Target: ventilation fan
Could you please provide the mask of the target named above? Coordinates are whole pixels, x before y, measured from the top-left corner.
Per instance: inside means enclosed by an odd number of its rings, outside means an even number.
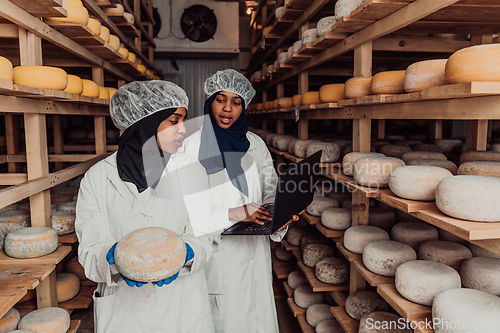
[[[217,20],[213,10],[203,5],[194,5],[186,9],[185,8],[181,18],[181,28],[186,38],[194,42],[202,43],[214,37],[217,27]]]

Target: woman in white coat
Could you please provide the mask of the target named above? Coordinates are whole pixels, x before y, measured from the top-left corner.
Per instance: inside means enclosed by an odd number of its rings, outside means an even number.
[[[200,160],[209,175],[213,220],[219,224],[229,226],[239,221],[244,221],[262,224],[257,218],[271,220],[271,213],[261,205],[274,202],[277,178],[269,151],[260,137],[248,131],[244,110],[256,93],[250,83],[243,75],[232,69],[217,72],[205,81],[205,92],[208,97],[205,103],[205,116],[202,129],[187,138],[182,149],[188,154]],[[216,332],[235,333],[271,333],[278,332],[278,324],[273,292],[270,244],[269,236],[221,236],[219,231],[219,237],[215,240],[212,257],[205,268]],[[275,241],[280,241],[287,230],[281,230],[270,237]]]
[[[143,82],[133,82],[118,89],[111,100],[110,107],[111,118],[118,128],[125,130],[120,139],[118,151],[90,168],[81,182],[76,211],[76,232],[80,243],[78,251],[79,259],[89,279],[98,283],[94,296],[94,317],[95,333],[194,332],[214,332],[205,275],[203,267],[210,258],[212,238],[206,235],[206,231],[214,228],[211,224],[207,175],[198,161],[182,153],[176,153],[183,141],[185,131],[184,122],[187,113],[188,99],[184,91],[173,83],[162,81]],[[174,231],[186,242],[187,252],[186,264],[177,275],[169,279],[145,284],[127,279],[120,274],[114,264],[114,245],[130,232],[145,227],[163,227]]]

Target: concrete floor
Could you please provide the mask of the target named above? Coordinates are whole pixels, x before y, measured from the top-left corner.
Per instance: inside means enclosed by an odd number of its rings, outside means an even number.
[[[86,309],[77,309],[72,312],[71,317],[72,320],[81,320],[81,324],[78,330],[77,329],[77,333],[94,333],[93,310],[93,304],[92,304]]]

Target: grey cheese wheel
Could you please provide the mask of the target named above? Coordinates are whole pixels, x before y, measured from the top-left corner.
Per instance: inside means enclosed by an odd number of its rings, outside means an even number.
[[[315,275],[318,280],[325,283],[330,284],[341,284],[349,280],[349,263],[339,258],[333,257],[327,257],[317,262],[315,269]]]
[[[312,155],[320,150],[322,150],[320,162],[325,163],[335,162],[339,159],[340,155],[340,148],[338,144],[326,142],[312,142],[307,146],[306,151],[306,158]]]
[[[374,187],[387,187],[389,182],[389,174],[395,169],[399,167],[405,166],[405,163],[401,160],[397,158],[387,157],[363,157],[357,160],[354,164],[354,170],[353,177],[355,182],[363,186]]]
[[[445,153],[454,153],[459,152],[462,145],[462,141],[458,139],[434,139],[434,144],[441,148],[444,154]]]
[[[321,224],[327,228],[335,230],[341,230],[339,231],[345,230],[351,226],[352,222],[352,211],[348,209],[344,208],[328,208],[322,212],[321,217]]]
[[[380,228],[385,229],[391,228],[395,223],[395,213],[391,209],[387,209],[378,207],[370,207],[369,210],[369,218],[368,225],[378,227]]]
[[[445,169],[432,166],[403,166],[392,171],[389,176],[389,187],[393,193],[402,198],[421,201],[433,201],[435,198],[435,189],[438,183],[444,178],[453,176],[452,173]]]
[[[407,163],[411,160],[418,159],[430,159],[447,160],[446,156],[443,154],[438,152],[418,151],[413,151],[405,153],[401,156],[401,158],[405,163]]]
[[[297,138],[295,138],[291,136],[283,136],[276,140],[276,144],[275,148],[281,151],[287,151],[288,149],[289,142],[296,139]]]
[[[58,210],[68,212],[75,214],[76,214],[76,201],[71,201],[73,202],[66,202],[62,203],[58,206]]]
[[[303,262],[307,267],[315,268],[317,262],[324,258],[331,257],[335,255],[334,249],[326,244],[310,244],[305,247],[303,253]]]
[[[6,236],[4,245],[5,247],[5,253],[10,257],[23,259],[26,258],[33,258],[43,256],[54,252],[58,246],[58,237],[57,233],[54,229],[46,227],[29,227],[27,228],[19,229],[12,232]]]
[[[4,233],[2,233],[4,232],[0,230],[0,250],[4,249],[3,248],[5,237]]]
[[[324,17],[317,22],[317,35],[318,37],[326,33],[331,31],[332,26],[334,25],[336,21],[335,16],[326,16],[328,17]]]
[[[295,138],[288,141],[288,144],[287,151],[293,155],[294,155],[294,149],[293,151],[296,141],[299,140]]]
[[[356,161],[357,160],[362,157],[375,156],[384,156],[384,155],[380,153],[364,152],[350,152],[352,153],[348,153],[343,157],[342,166],[342,170],[345,175],[352,176],[353,174],[353,166]]]
[[[413,146],[412,149],[414,151],[427,151],[434,152],[443,153],[443,150],[438,146],[434,144],[429,144],[421,143]]]
[[[335,7],[335,16],[336,20],[340,19],[344,16],[348,16],[355,9],[362,4],[365,0],[340,0],[336,2]]]
[[[348,315],[354,319],[359,321],[363,315],[369,314],[378,311],[387,311],[388,305],[385,301],[381,296],[374,292],[368,291],[358,291],[353,293],[352,293],[346,298],[345,305],[345,309]]]
[[[22,329],[31,330],[35,332],[65,333],[66,333],[70,326],[70,316],[68,312],[64,309],[56,307],[49,307],[47,308],[39,309],[29,313],[20,320],[18,325],[18,329]]]
[[[500,259],[500,255],[483,248],[477,245],[472,243],[468,243],[467,246],[471,251],[474,257],[484,257],[495,258]]]
[[[266,140],[265,141],[267,146],[272,146],[273,141],[274,137],[278,136],[279,134],[274,133],[270,133],[266,136]]]
[[[307,147],[310,143],[317,142],[317,140],[302,140],[300,139],[296,141],[295,142],[292,154],[299,158],[306,158],[306,151]]]
[[[398,266],[405,262],[418,259],[416,252],[413,248],[406,244],[389,240],[387,241],[378,241],[372,242],[366,245],[363,251],[362,259],[366,268],[373,273],[385,276],[395,276],[396,270]]]
[[[321,321],[331,319],[335,317],[333,315],[328,304],[314,304],[307,308],[306,313],[306,320],[309,325],[313,327],[316,327]]]
[[[395,285],[397,290],[402,296],[411,301],[420,304],[430,306],[435,296],[441,292],[448,289],[460,288],[461,284],[461,278],[457,271],[446,265],[441,263],[431,261],[419,260],[413,260],[402,264],[397,268],[395,278]]]
[[[329,208],[334,208],[339,207],[340,203],[336,200],[328,197],[316,196],[314,196],[312,203],[307,206],[306,210],[308,214],[315,216],[321,216],[321,213],[325,210]]]
[[[330,319],[322,321],[316,326],[315,332],[318,333],[344,333],[344,331],[342,327],[338,322],[336,319]]]
[[[4,234],[7,235],[12,232],[19,229],[30,227],[31,224],[30,219],[30,212],[22,210],[11,210],[0,213],[0,231],[3,231]]]
[[[464,288],[446,290],[437,295],[434,299],[432,307],[432,319],[438,323],[434,327],[434,333],[498,333],[500,325],[500,298],[485,292],[477,290]],[[454,325],[455,329],[450,329],[450,323],[460,323],[460,325]]]
[[[389,144],[391,145],[385,145],[380,147],[379,152],[383,154],[388,157],[391,157],[400,159],[404,153],[406,153],[412,151],[412,150],[409,146],[405,145],[393,145]]]
[[[418,259],[431,261],[438,262],[445,264],[453,268],[458,271],[460,271],[460,267],[464,261],[473,257],[471,252],[468,248],[463,245],[447,241],[437,240],[439,241],[431,241],[424,243],[419,247],[418,254]]]
[[[18,210],[19,204],[20,203],[15,203],[13,204],[12,204],[8,206],[4,207],[0,209],[0,213],[1,213],[12,210]]]
[[[17,309],[13,308],[10,309],[10,310],[6,312],[6,314],[1,317],[0,318],[0,331],[3,332],[11,332],[11,331],[16,329],[20,320],[20,315]]]
[[[389,240],[390,238],[387,232],[380,228],[371,226],[359,225],[357,226],[353,226],[347,229],[344,234],[344,245],[346,249],[354,253],[358,254],[362,254],[365,246],[370,243],[374,241]]]
[[[287,241],[290,245],[295,246],[300,246],[300,241],[302,237],[303,236],[312,233],[312,229],[308,227],[300,227],[294,226],[296,227],[291,227],[288,229],[287,236]]]
[[[52,226],[56,231],[58,235],[64,235],[69,234],[75,231],[75,224],[76,214],[66,211],[56,211],[52,213],[51,220]]]
[[[295,260],[295,256],[293,255],[292,251],[288,251],[285,249],[281,247],[280,247],[275,250],[275,255],[279,260],[286,261],[291,261]]]
[[[303,285],[307,285],[308,281],[305,275],[304,275],[302,271],[294,271],[289,274],[287,280],[288,286],[292,289],[296,289],[301,286]]]
[[[458,174],[457,173],[457,166],[453,162],[448,160],[434,159],[413,159],[405,163],[409,166],[415,166],[419,165],[424,166],[433,166],[443,168],[449,171],[454,175]]]
[[[412,333],[412,330],[405,326],[407,325],[401,326],[401,317],[395,314],[387,312],[378,311],[362,316],[360,320],[359,330],[358,333]]]
[[[329,240],[328,238],[327,238],[323,235],[317,232],[306,235],[304,235],[301,239],[300,243],[300,247],[301,251],[304,251],[305,247],[310,244],[328,244]]]
[[[466,162],[460,165],[457,171],[457,175],[474,175],[494,177],[500,177],[500,161],[469,161],[471,162]]]
[[[467,288],[480,290],[500,297],[500,259],[481,257],[476,257],[464,261],[461,267],[460,274],[463,286]]]
[[[467,152],[463,152],[460,156],[459,163],[460,165],[466,162],[473,161],[500,161],[500,152],[486,151],[465,151]]]
[[[272,142],[272,146],[277,149],[278,147],[278,141],[282,139],[293,138],[293,137],[289,135],[279,134],[275,136],[274,135]]]
[[[402,222],[394,225],[391,230],[391,239],[399,242],[404,243],[410,246],[417,252],[421,244],[429,241],[438,240],[439,237],[438,230],[434,227],[428,224],[420,222]]]
[[[295,289],[294,294],[294,301],[296,305],[303,308],[307,308],[314,304],[323,303],[324,299],[324,293],[320,292],[315,293],[310,286],[306,285],[302,285]]]

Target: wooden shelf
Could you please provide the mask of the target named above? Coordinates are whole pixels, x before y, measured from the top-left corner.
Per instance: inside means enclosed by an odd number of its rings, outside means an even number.
[[[23,264],[18,264],[0,265],[0,283],[2,287],[6,287],[13,288],[19,286],[23,286],[30,290],[35,289],[49,274],[53,272],[55,268],[55,264],[36,264],[32,265],[28,263]]]
[[[92,302],[92,297],[95,290],[96,286],[81,286],[79,293],[73,298],[69,300],[64,302],[58,303],[58,307],[68,310],[81,309],[88,309]],[[36,299],[23,302],[16,305],[15,308],[20,311],[33,311],[37,309]]]
[[[435,202],[430,202],[418,201],[406,199],[401,198],[392,193],[393,192],[388,189],[381,191],[380,201],[407,213],[414,213],[420,210],[432,209],[436,207]]]
[[[305,315],[305,313],[307,309],[300,307],[297,305],[295,303],[293,298],[288,298],[287,301],[290,308],[294,317],[297,317],[299,315]]]
[[[289,241],[286,240],[282,240],[281,242],[283,246],[284,246],[286,250],[290,251],[299,249],[299,247],[298,246],[294,246],[287,242]]]
[[[22,259],[14,258],[7,256],[3,250],[0,251],[0,268],[5,265],[54,265],[59,263],[71,250],[71,246],[59,246],[56,251],[50,254],[41,257],[26,259]]]
[[[293,298],[294,290],[295,289],[290,288],[287,281],[284,281],[283,283],[284,289],[287,295],[287,298]]]
[[[314,292],[323,292],[340,291],[349,290],[349,283],[337,284],[338,285],[324,283],[318,280],[315,275],[315,269],[306,266],[302,261],[298,261],[298,265],[306,277],[310,286],[311,286]]]
[[[496,95],[500,95],[500,82],[472,82],[470,83],[466,83],[454,84],[430,88],[424,89],[421,94],[422,99],[428,99],[435,100],[440,99],[463,98],[483,96]]]
[[[370,285],[374,287],[375,287],[382,284],[387,284],[394,283],[394,277],[391,277],[383,276],[370,272],[364,265],[362,261],[353,261],[354,264],[356,268]]]
[[[31,87],[23,86],[15,84],[8,80],[0,79],[0,95],[14,96],[19,97],[33,97],[38,99],[51,100],[70,100],[73,98],[73,94],[58,90],[46,89],[42,89]]]
[[[299,323],[299,325],[303,333],[315,333],[315,329],[307,323],[306,317],[304,312],[304,314],[299,314],[296,316]]]
[[[327,228],[321,224],[321,217],[319,217],[313,216],[304,211],[301,215],[303,216],[310,225],[314,225],[318,231],[319,230],[325,237],[332,238],[334,238],[343,237],[344,233],[344,231],[340,231]]]
[[[295,256],[298,261],[302,261],[303,257],[302,259],[302,253],[299,247],[298,247],[294,249],[293,248],[292,252],[294,256]]]
[[[296,269],[296,265],[295,261],[282,261],[277,258],[276,257],[274,251],[272,251],[272,265],[273,271],[277,278],[280,279],[286,279],[290,273],[294,271]]]
[[[70,328],[68,329],[67,333],[76,333],[78,330],[81,324],[81,320],[71,320],[70,324]]]
[[[432,322],[432,307],[428,306],[421,305],[410,301],[401,296],[397,291],[394,283],[390,284],[382,284],[377,287],[377,291],[389,304],[393,308],[405,319],[411,321],[418,322],[427,320]]]
[[[58,240],[60,244],[72,244],[77,242],[78,240],[78,239],[75,232],[65,235],[58,236]]]
[[[267,147],[269,151],[278,155],[282,156],[286,154],[286,152],[280,151],[271,146],[267,146]]]
[[[355,320],[348,315],[345,310],[345,306],[339,306],[335,307],[331,307],[331,312],[342,327],[346,333],[357,333],[359,329],[359,321]]]
[[[62,7],[62,3],[55,0],[39,0],[35,1],[17,0],[10,0],[15,4],[27,12],[36,17],[44,16],[47,17],[67,17],[67,11]]]
[[[27,294],[27,288],[24,286],[6,286],[2,285],[0,288],[0,319],[21,299]]]
[[[315,47],[323,48],[325,49],[338,43],[342,41],[347,37],[348,37],[348,34],[342,34],[336,33],[328,32],[318,37],[313,41],[312,45]]]
[[[343,239],[339,240],[341,241],[336,242],[336,245],[338,249],[344,256],[349,262],[358,261],[362,261],[362,255],[354,253],[346,249],[343,244]]]

